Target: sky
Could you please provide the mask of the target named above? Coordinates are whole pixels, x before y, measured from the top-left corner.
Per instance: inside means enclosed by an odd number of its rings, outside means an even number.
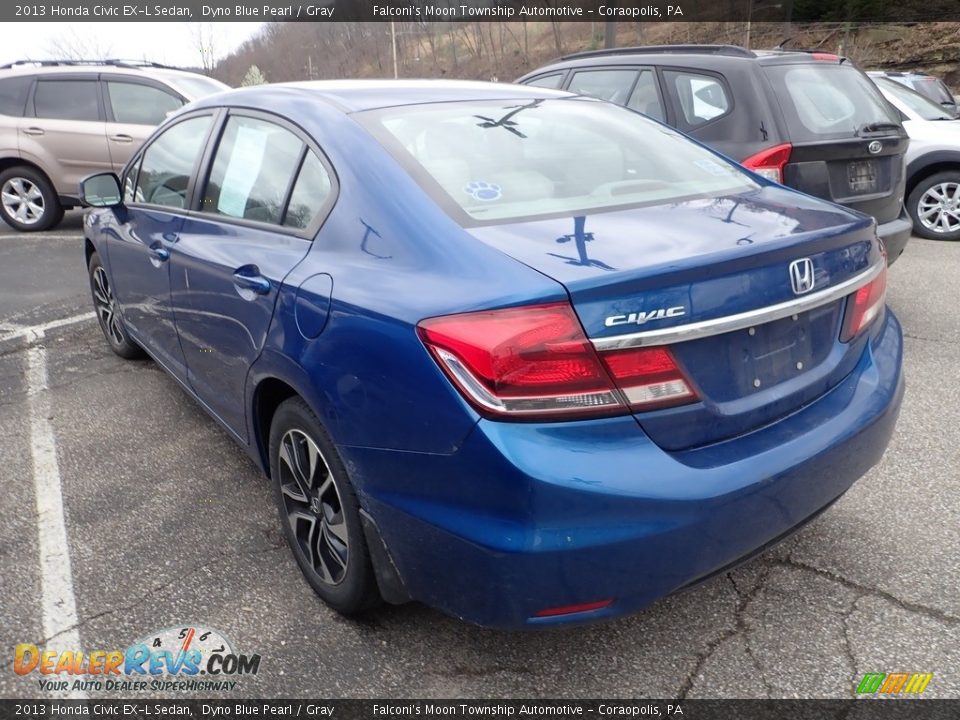
[[[219,59],[228,54],[257,31],[262,23],[106,22],[53,23],[18,22],[14,23],[0,23],[0,64],[26,59],[61,59],[65,56],[57,51],[58,47],[93,56],[83,59],[115,58],[145,60],[176,66],[198,67],[202,66],[198,37],[212,37],[213,56]]]

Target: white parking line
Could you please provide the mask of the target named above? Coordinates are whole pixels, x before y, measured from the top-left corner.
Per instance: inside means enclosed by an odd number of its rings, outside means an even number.
[[[38,525],[43,635],[47,640],[46,649],[80,651],[78,623],[63,505],[61,481],[58,465],[55,436],[49,418],[50,411],[46,351],[41,345],[29,349],[27,356],[27,387],[30,418],[31,449]],[[69,691],[67,697],[85,699],[87,695],[81,691]],[[34,330],[39,339],[43,339],[43,330]]]
[[[27,338],[33,341],[41,339],[46,331],[74,324],[96,318],[95,312],[89,312],[65,318],[63,318],[32,326],[19,326],[12,324],[0,325],[0,330],[9,330],[6,334],[0,335],[0,343],[19,338]]]

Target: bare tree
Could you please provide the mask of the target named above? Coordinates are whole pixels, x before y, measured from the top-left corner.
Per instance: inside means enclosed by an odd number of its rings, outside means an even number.
[[[216,65],[216,37],[215,23],[189,23],[190,32],[195,48],[198,52],[200,57],[200,66],[207,75],[211,74]]]
[[[51,59],[64,60],[101,60],[109,58],[112,53],[112,45],[96,35],[89,33],[81,34],[71,26],[67,31],[51,40],[46,47],[46,51]]]

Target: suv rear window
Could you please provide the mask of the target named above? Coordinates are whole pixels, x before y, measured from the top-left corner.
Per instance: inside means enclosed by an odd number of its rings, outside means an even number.
[[[27,94],[32,78],[28,77],[14,77],[12,78],[0,79],[0,114],[19,117],[23,116],[26,103]]]
[[[899,123],[899,119],[871,81],[852,66],[815,62],[802,64],[765,66],[764,69],[776,89],[791,138],[797,141],[821,140],[855,136],[866,125],[877,123]]]
[[[556,99],[460,102],[387,108],[355,115],[394,155],[441,206],[479,222],[587,212],[601,209],[665,203],[689,197],[711,198],[755,189],[759,186],[742,171],[677,132],[619,106],[586,98],[573,97]]]

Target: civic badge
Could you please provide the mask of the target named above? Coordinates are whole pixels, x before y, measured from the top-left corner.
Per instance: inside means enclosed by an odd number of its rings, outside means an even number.
[[[877,140],[873,140],[875,141],[870,142],[868,146],[868,151],[872,154],[876,154],[882,151],[883,146],[881,142]]]
[[[789,266],[789,273],[793,292],[797,295],[801,295],[813,290],[815,283],[815,276],[813,262],[807,257],[791,262]]]

